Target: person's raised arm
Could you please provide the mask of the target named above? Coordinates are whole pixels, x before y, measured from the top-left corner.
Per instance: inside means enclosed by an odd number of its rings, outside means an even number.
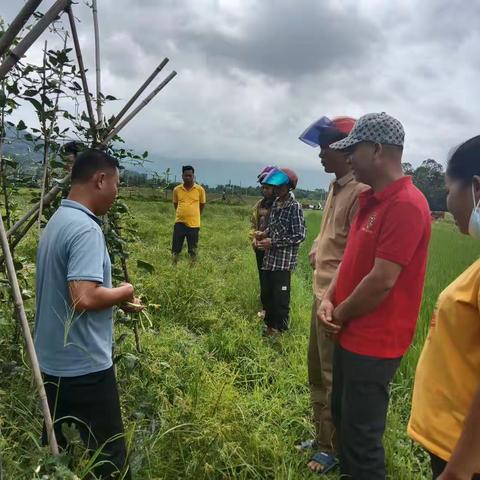
[[[77,312],[103,310],[127,302],[132,302],[134,299],[134,290],[132,284],[124,283],[115,288],[107,288],[98,283],[90,281],[69,281],[69,290],[72,305]]]
[[[104,266],[106,261],[107,251],[103,234],[99,227],[91,227],[74,235],[68,245],[67,281],[69,288],[71,303],[76,311],[102,310],[126,302],[140,303],[133,297],[133,287],[129,284],[123,284],[116,288],[105,287],[103,284],[104,280]]]

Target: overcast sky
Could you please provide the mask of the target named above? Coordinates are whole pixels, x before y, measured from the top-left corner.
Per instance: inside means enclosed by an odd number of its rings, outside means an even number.
[[[277,164],[297,169],[301,187],[325,187],[330,178],[322,172],[316,150],[298,141],[298,137],[307,125],[321,116],[351,115],[357,117],[367,112],[384,111],[396,117],[404,124],[406,132],[405,160],[416,165],[430,157],[444,163],[451,147],[470,136],[480,133],[480,3],[455,0],[344,0],[99,0],[104,92],[122,99],[109,104],[108,111],[116,112],[165,56],[171,58],[164,75],[175,69],[179,74],[166,88],[122,133],[128,145],[142,151],[148,148],[159,172],[169,167],[176,171],[183,162],[194,163],[201,181],[212,184],[234,181],[253,184],[257,169],[263,164]],[[93,32],[90,9],[81,1],[75,8],[86,62],[93,72]],[[1,0],[0,14],[9,22],[23,4],[21,0]],[[41,39],[30,53],[31,58],[40,58]],[[40,9],[44,11],[54,0],[44,0]],[[91,77],[91,90],[96,85]]]

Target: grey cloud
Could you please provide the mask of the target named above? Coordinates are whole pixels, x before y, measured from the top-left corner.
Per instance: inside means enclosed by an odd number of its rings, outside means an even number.
[[[214,164],[223,165],[218,171],[225,178],[229,169],[240,175],[243,183],[254,182],[254,169],[262,163],[288,163],[298,169],[303,184],[311,187],[327,185],[327,178],[322,172],[317,151],[299,142],[297,137],[307,125],[320,116],[348,114],[357,117],[369,111],[386,111],[402,120],[407,131],[406,160],[416,164],[429,157],[443,161],[451,146],[478,132],[480,123],[480,99],[478,88],[480,36],[477,25],[480,14],[480,3],[449,0],[342,1],[278,0],[177,0],[101,0],[99,4],[105,93],[127,99],[165,55],[172,59],[165,72],[175,68],[180,74],[122,133],[127,143],[136,148],[149,149],[160,170],[190,161],[215,172]],[[93,43],[91,13],[82,0],[75,8],[85,58],[93,88]],[[3,1],[1,14],[12,19],[18,2]],[[112,102],[104,108],[114,114],[123,102]],[[222,180],[213,174],[202,180],[208,183]],[[43,11],[54,0],[43,0]]]
[[[250,16],[243,33],[240,37],[231,37],[218,31],[202,32],[182,32],[181,37],[187,46],[204,52],[211,57],[230,64],[235,61],[239,66],[251,71],[279,78],[287,78],[293,81],[298,77],[312,72],[336,67],[342,69],[351,67],[364,61],[371,49],[381,37],[380,32],[366,19],[354,12],[336,12],[329,7],[329,2],[285,1],[259,3],[260,7]]]

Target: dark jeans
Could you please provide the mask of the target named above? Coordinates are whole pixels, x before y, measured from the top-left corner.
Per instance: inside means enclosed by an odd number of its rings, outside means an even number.
[[[337,434],[342,478],[349,478],[355,480],[385,480],[385,465],[383,441],[389,398],[389,387],[392,379],[400,363],[401,358],[391,359],[385,359],[355,354],[344,349],[337,344],[334,351],[333,370],[332,405],[332,414]]]
[[[280,331],[284,331],[288,329],[288,325],[290,304],[290,293],[291,271],[272,271],[264,270],[264,294],[265,308],[266,312],[264,321],[267,326],[276,329]]]
[[[256,259],[258,272],[259,276],[260,294],[260,298],[262,306],[265,311],[266,307],[266,300],[265,293],[266,289],[265,284],[265,277],[264,272],[262,269],[263,261],[265,253],[264,250],[255,250]]]
[[[58,377],[44,374],[44,381],[49,406],[54,422],[54,429],[59,447],[66,450],[69,444],[62,431],[62,424],[75,424],[79,431],[82,439],[88,449],[95,451],[104,444],[101,454],[96,458],[96,463],[105,462],[94,470],[95,474],[105,479],[121,478],[131,479],[130,470],[122,477],[118,474],[128,469],[125,441],[123,437],[124,431],[121,415],[118,391],[113,367],[106,370],[76,377]],[[43,445],[48,444],[46,429],[44,424],[42,438]]]
[[[185,238],[187,238],[188,252],[191,257],[195,257],[198,245],[199,235],[200,228],[195,228],[189,227],[182,223],[175,223],[173,231],[172,246],[172,253],[176,255],[180,254],[182,250]]]
[[[447,465],[447,462],[431,453],[430,452],[431,461],[432,475],[432,479],[434,480],[443,472]],[[472,476],[472,480],[480,480],[480,474],[476,474]]]

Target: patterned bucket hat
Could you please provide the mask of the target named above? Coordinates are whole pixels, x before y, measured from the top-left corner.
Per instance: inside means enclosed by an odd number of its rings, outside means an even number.
[[[368,141],[381,144],[403,146],[405,134],[403,126],[398,120],[384,112],[380,113],[370,113],[363,116],[358,119],[353,128],[347,137],[330,145],[330,149],[343,150],[351,147],[362,141]]]

